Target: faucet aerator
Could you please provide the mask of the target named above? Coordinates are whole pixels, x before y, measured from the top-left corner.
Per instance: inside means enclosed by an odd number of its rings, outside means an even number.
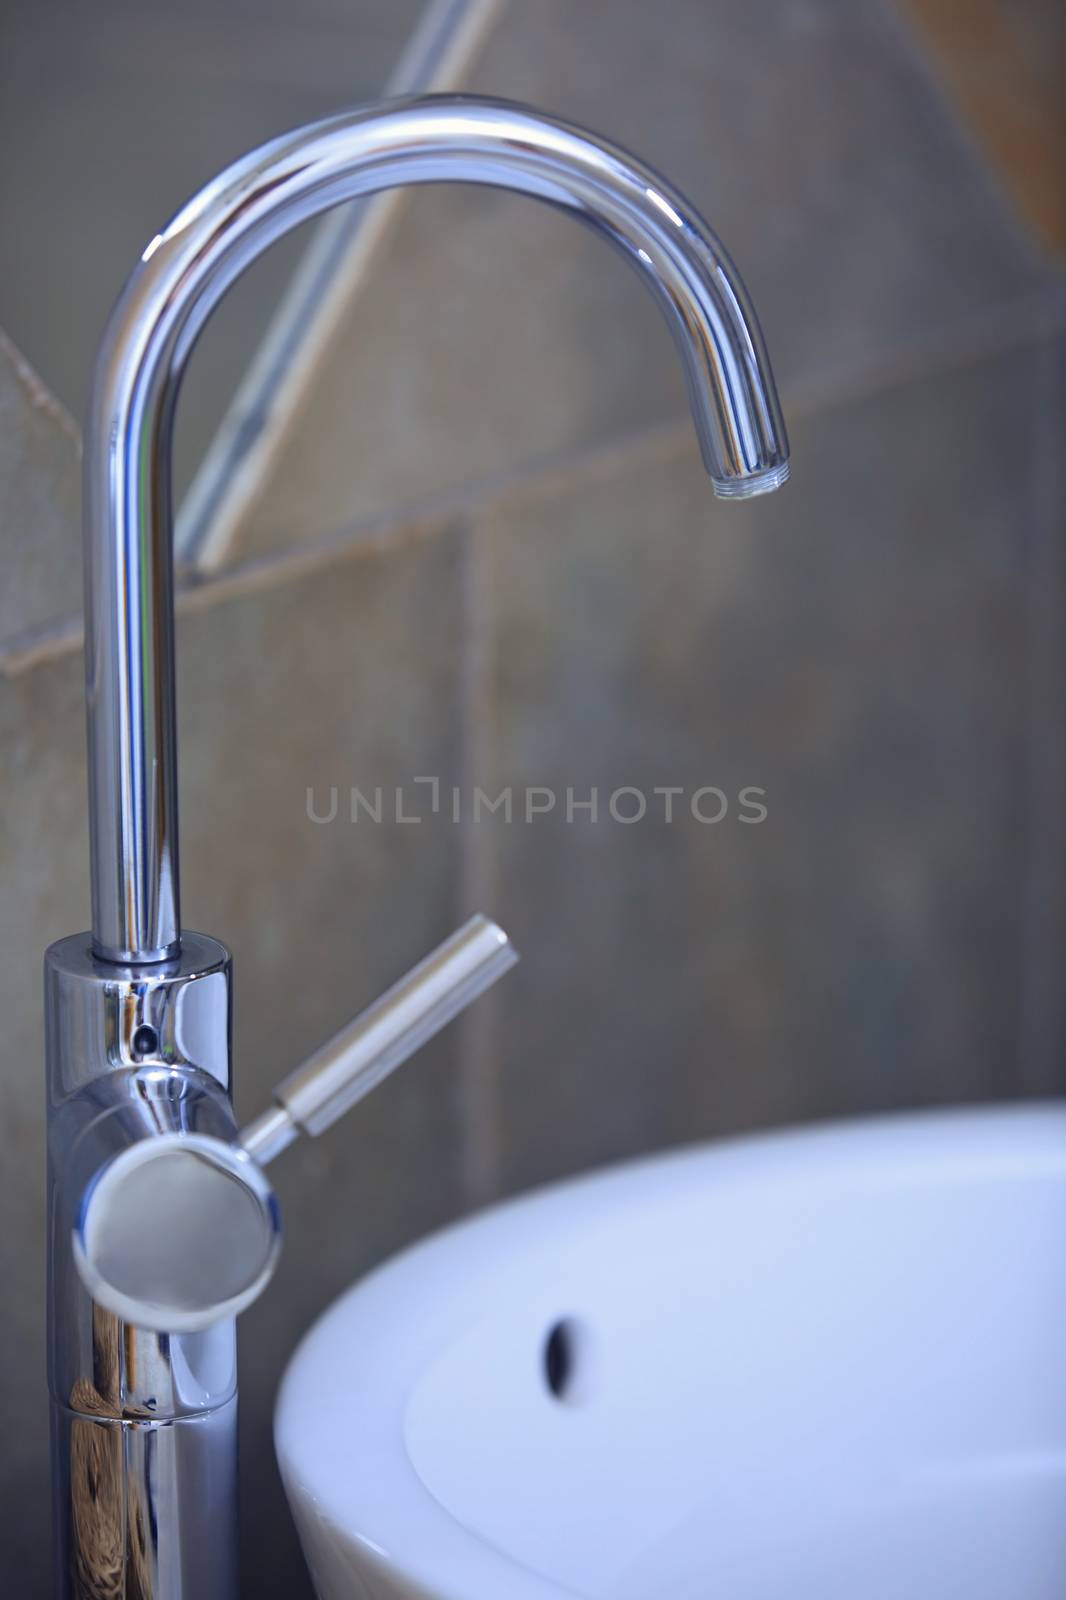
[[[773,492],[783,486],[790,478],[790,463],[787,459],[776,465],[744,477],[712,480],[713,491],[716,498],[733,500],[748,499]]]

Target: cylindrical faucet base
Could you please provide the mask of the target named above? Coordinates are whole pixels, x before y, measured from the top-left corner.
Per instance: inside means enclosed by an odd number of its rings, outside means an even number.
[[[231,1318],[196,1333],[166,1333],[132,1325],[94,1301],[74,1266],[72,1226],[80,1191],[101,1159],[164,1130],[236,1137],[230,1100],[231,1025],[230,956],[216,940],[187,934],[179,960],[134,968],[96,961],[89,934],[53,944],[45,956],[45,987],[49,1169],[49,1380],[52,1398],[52,1458],[56,1600],[237,1600],[236,1326]]]
[[[56,1600],[234,1600],[237,1590],[236,1421],[236,1397],[208,1413],[162,1422],[121,1420],[68,1410],[52,1401],[52,1430],[55,1506]]]

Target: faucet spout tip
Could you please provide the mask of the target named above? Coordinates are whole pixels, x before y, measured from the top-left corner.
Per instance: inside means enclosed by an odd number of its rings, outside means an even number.
[[[777,490],[787,482],[790,476],[790,463],[787,458],[777,464],[746,476],[712,480],[714,497],[731,500],[752,498]]]

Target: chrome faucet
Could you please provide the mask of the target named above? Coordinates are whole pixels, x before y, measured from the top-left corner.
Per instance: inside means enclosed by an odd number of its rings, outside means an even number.
[[[299,1132],[319,1133],[514,961],[506,935],[477,917],[279,1088],[273,1106],[241,1133],[232,1116],[230,955],[217,941],[181,929],[179,907],[170,465],[174,412],[184,365],[207,318],[232,281],[278,237],[329,206],[397,185],[456,180],[524,192],[572,213],[616,243],[655,293],[680,351],[702,454],[717,495],[740,498],[775,489],[788,477],[787,437],[760,331],[739,276],[711,231],[677,190],[627,154],[575,127],[507,102],[447,97],[393,102],[329,119],[269,142],[210,182],[147,247],[107,324],[96,368],[85,438],[84,518],[92,931],[54,944],[45,955],[49,1138],[49,1346],[58,1594],[65,1600],[231,1600],[236,1591],[235,1314],[266,1285],[278,1250],[279,1215],[264,1165]]]

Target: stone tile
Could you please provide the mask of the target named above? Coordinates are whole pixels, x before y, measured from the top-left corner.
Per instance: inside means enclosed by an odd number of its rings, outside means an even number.
[[[460,719],[461,539],[445,536],[399,549],[372,551],[279,588],[231,599],[179,622],[185,923],[225,938],[236,955],[238,1110],[244,1119],[263,1107],[276,1080],[445,935],[460,917],[457,830],[441,821],[417,825],[315,824],[307,816],[306,789],[405,784],[424,772],[454,783]],[[5,803],[0,816],[0,988],[5,1064],[0,1076],[0,1197],[18,1291],[7,1298],[3,1403],[9,1446],[0,1460],[0,1539],[25,1596],[48,1593],[47,1414],[43,1359],[44,1173],[40,968],[46,943],[89,922],[81,660],[72,655],[0,684],[0,744],[5,760]],[[286,1222],[287,1249],[269,1297],[243,1324],[243,1516],[248,1533],[244,1579],[249,1594],[310,1593],[274,1467],[270,1417],[281,1367],[315,1313],[374,1261],[461,1210],[454,1032],[445,1036],[332,1133],[287,1153],[272,1170]]]
[[[1025,1082],[1018,1047],[1025,806],[1025,595],[1034,480],[1032,353],[1022,351],[808,419],[795,429],[795,480],[780,494],[732,508],[712,502],[692,448],[663,464],[498,511],[480,531],[494,602],[491,654],[496,713],[483,787],[546,785],[561,794],[557,811],[530,826],[482,823],[481,842],[497,878],[495,909],[525,955],[497,1005],[506,1183],[514,1187],[661,1144],[804,1118],[1017,1093]],[[649,819],[632,825],[564,821],[565,786],[581,797],[631,784],[650,797]],[[718,786],[732,802],[729,816],[713,827],[682,817],[667,827],[654,785]],[[735,799],[746,785],[766,789],[766,821],[742,825]]]
[[[460,539],[450,536],[385,552],[368,551],[323,573],[215,607],[180,622],[184,921],[224,939],[236,955],[238,1106],[242,1120],[264,1108],[274,1083],[432,947],[460,920],[457,831],[441,818],[414,825],[346,821],[344,798],[353,783],[368,794],[407,785],[409,813],[419,809],[411,778],[427,773],[455,783],[460,721]],[[286,1251],[270,1294],[242,1319],[243,1581],[252,1594],[309,1592],[276,1471],[271,1434],[274,1396],[283,1365],[316,1313],[374,1262],[462,1210],[454,1030],[378,1091],[344,1124],[287,1152],[273,1169],[286,1227]],[[306,790],[312,787],[319,815],[327,815],[331,785],[340,790],[337,822],[318,826],[307,817]]]
[[[1021,217],[1048,249],[1062,257],[1066,252],[1066,205],[1058,156],[1066,143],[1066,14],[1057,0],[902,0],[898,2],[968,124],[998,172]]]
[[[17,351],[0,331],[0,528],[4,549],[4,582],[0,589],[0,647],[14,634],[76,611],[81,606],[80,501],[80,472],[76,429]]]
[[[785,385],[829,368],[846,372],[907,342],[914,344],[1030,292],[1039,275],[984,173],[898,29],[887,25],[880,0],[727,0],[710,8],[696,0],[620,0],[606,28],[599,9],[543,0],[509,8],[471,77],[471,89],[527,100],[604,132],[659,166],[701,205],[741,266],[763,318],[773,359]],[[376,265],[323,369],[316,393],[278,463],[246,536],[251,548],[281,545],[396,503],[681,412],[686,403],[672,348],[644,288],[598,240],[545,208],[483,190],[443,190],[415,196],[390,248]]]
[[[31,1597],[50,1595],[49,1443],[44,1334],[45,1278],[45,1178],[42,959],[47,944],[87,924],[89,899],[84,756],[84,694],[80,659],[68,657],[15,680],[0,679],[0,750],[3,754],[4,800],[0,815],[0,1014],[3,1018],[0,1077],[0,1208],[5,1234],[4,1365],[0,1386],[6,1442],[0,1458],[0,1539],[7,1571],[18,1574],[18,1593]]]
[[[196,10],[157,5],[152,16],[133,4],[89,11],[55,0],[44,0],[5,18],[0,67],[0,207],[5,219],[4,251],[0,255],[0,300],[8,329],[72,412],[81,417],[96,343],[113,301],[148,240],[201,184],[246,150],[288,128],[377,96],[421,11],[419,0],[360,0],[356,6],[321,0],[312,7],[264,9],[236,0]],[[271,252],[226,300],[193,362],[178,421],[182,442],[180,484],[210,438],[298,256],[300,242],[290,241]]]

